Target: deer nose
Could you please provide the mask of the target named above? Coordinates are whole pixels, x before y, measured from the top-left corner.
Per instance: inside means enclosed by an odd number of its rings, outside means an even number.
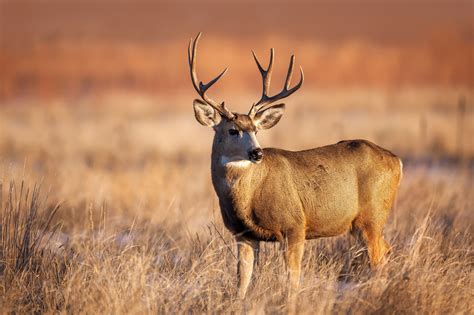
[[[253,161],[257,161],[257,162],[262,160],[263,158],[263,150],[260,148],[256,148],[249,152],[249,159]]]

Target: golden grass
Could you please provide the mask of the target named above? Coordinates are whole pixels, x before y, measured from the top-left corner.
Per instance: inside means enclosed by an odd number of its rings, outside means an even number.
[[[283,257],[279,245],[262,243],[257,267],[247,298],[241,302],[236,295],[236,247],[231,235],[223,227],[215,195],[210,182],[209,160],[212,132],[194,122],[190,103],[171,111],[160,105],[166,101],[136,97],[87,100],[72,107],[59,103],[44,107],[20,105],[0,106],[0,178],[3,183],[1,207],[2,220],[0,248],[0,308],[2,312],[119,313],[283,313],[293,310],[305,314],[340,313],[469,313],[473,311],[473,193],[472,144],[466,135],[472,134],[472,112],[466,112],[464,165],[446,162],[446,157],[456,157],[456,135],[451,122],[455,121],[458,92],[405,92],[390,96],[372,91],[342,95],[321,92],[306,104],[297,97],[279,125],[261,136],[262,144],[297,149],[359,136],[373,140],[407,157],[404,177],[396,206],[385,230],[385,236],[393,247],[386,263],[375,273],[370,272],[364,248],[349,236],[308,241],[305,252],[302,283],[294,305],[287,300]],[[26,194],[26,188],[41,180],[42,193]],[[428,131],[420,131],[419,120],[425,114]],[[48,219],[58,201],[61,205],[50,225]],[[395,105],[409,102],[417,106],[407,108]],[[39,241],[24,243],[25,237],[34,240],[40,235]],[[26,187],[20,192],[21,179]]]

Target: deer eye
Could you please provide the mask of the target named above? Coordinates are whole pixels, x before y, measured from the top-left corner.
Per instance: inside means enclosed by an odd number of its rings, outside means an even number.
[[[231,136],[235,136],[239,134],[239,131],[235,129],[229,129],[228,131]]]

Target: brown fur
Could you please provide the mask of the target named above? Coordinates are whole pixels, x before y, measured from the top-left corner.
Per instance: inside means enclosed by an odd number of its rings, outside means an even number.
[[[361,235],[367,245],[371,266],[375,267],[390,248],[382,236],[382,231],[395,198],[402,174],[402,164],[400,159],[390,152],[366,140],[351,140],[310,150],[295,152],[270,148],[262,150],[256,137],[257,131],[273,127],[282,117],[286,105],[273,103],[292,94],[302,86],[304,79],[303,71],[300,66],[300,82],[290,89],[295,57],[291,57],[288,71],[283,90],[270,97],[269,92],[275,51],[271,49],[268,67],[264,69],[253,52],[254,58],[262,77],[263,89],[261,99],[252,105],[248,115],[233,113],[226,108],[223,102],[215,102],[206,95],[207,91],[228,69],[206,84],[199,82],[196,72],[196,52],[201,33],[195,39],[190,41],[188,52],[191,78],[195,89],[202,98],[194,101],[195,117],[201,124],[212,127],[215,131],[212,154],[212,181],[219,199],[224,225],[237,236],[239,257],[238,271],[239,277],[239,296],[244,296],[251,278],[255,249],[259,241],[278,241],[287,245],[286,258],[292,290],[298,285],[305,239],[340,235],[350,230]]]
[[[392,153],[366,140],[352,140],[308,150],[295,152],[272,148],[264,148],[264,158],[260,164],[250,163],[245,167],[235,167],[221,164],[221,158],[227,149],[222,146],[228,128],[232,126],[245,132],[253,132],[255,125],[248,126],[251,119],[244,115],[239,115],[232,121],[224,119],[215,128],[216,133],[212,153],[212,178],[214,187],[218,196],[224,224],[238,238],[240,259],[246,263],[239,263],[239,294],[244,296],[252,271],[253,252],[259,241],[277,241],[287,243],[286,259],[290,275],[291,287],[297,287],[300,274],[300,267],[304,246],[304,240],[339,235],[351,230],[360,234],[367,245],[372,268],[377,265],[390,247],[382,237],[382,231],[394,201],[401,176],[401,160]]]
[[[280,236],[286,236],[290,230],[304,229],[306,239],[338,235],[351,229],[353,222],[356,227],[362,227],[379,220],[385,222],[388,211],[393,203],[400,175],[400,163],[398,158],[392,154],[365,140],[358,140],[347,143],[345,142],[305,151],[294,152],[270,148],[264,149],[264,160],[259,164],[252,164],[246,168],[227,168],[217,163],[213,163],[212,168],[214,186],[219,197],[225,223],[227,228],[236,234],[242,234],[251,239],[268,241],[280,240]],[[232,189],[221,189],[220,185],[223,180],[232,184]],[[351,147],[352,143],[359,143],[358,148]]]

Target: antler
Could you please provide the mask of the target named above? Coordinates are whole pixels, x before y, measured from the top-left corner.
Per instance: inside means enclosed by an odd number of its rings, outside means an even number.
[[[294,65],[295,58],[294,55],[291,56],[288,71],[283,89],[279,93],[272,96],[268,96],[269,91],[272,72],[273,68],[274,54],[274,50],[275,49],[271,48],[270,53],[270,59],[268,67],[266,70],[262,67],[254,51],[252,49],[252,53],[262,77],[263,83],[263,87],[262,96],[260,100],[252,106],[249,112],[249,115],[253,115],[260,111],[265,109],[269,107],[269,105],[281,99],[285,98],[289,96],[295,92],[302,86],[304,79],[304,75],[302,67],[300,65],[300,80],[298,84],[292,88],[290,88],[290,84],[292,76]]]
[[[226,68],[216,77],[210,81],[206,84],[204,84],[198,80],[196,72],[196,63],[197,45],[199,40],[201,36],[201,31],[197,36],[195,40],[191,39],[188,48],[188,58],[190,70],[191,78],[193,85],[195,89],[204,101],[218,111],[222,115],[232,120],[235,116],[232,112],[225,107],[224,102],[220,103],[213,100],[206,95],[207,90],[219,80],[226,72],[229,68]]]

